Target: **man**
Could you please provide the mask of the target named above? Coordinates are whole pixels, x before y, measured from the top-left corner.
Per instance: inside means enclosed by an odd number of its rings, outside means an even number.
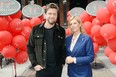
[[[66,52],[65,49],[65,31],[62,27],[57,24],[56,23],[59,9],[57,5],[53,3],[51,3],[47,5],[45,10],[45,14],[46,22],[42,24],[38,25],[34,27],[33,28],[28,41],[27,47],[30,61],[31,61],[32,65],[36,71],[36,77],[61,77],[62,69],[62,67],[65,63]]]

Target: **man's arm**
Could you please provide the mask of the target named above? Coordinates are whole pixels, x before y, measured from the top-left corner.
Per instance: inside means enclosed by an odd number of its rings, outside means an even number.
[[[34,49],[35,47],[35,43],[33,35],[34,33],[34,28],[33,28],[30,34],[27,45],[27,52],[30,60],[33,67],[37,65],[35,53]]]

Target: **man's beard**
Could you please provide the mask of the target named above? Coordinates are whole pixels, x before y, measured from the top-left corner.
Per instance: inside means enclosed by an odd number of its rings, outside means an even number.
[[[48,23],[52,25],[56,23],[56,21],[52,22],[51,23],[48,19]]]

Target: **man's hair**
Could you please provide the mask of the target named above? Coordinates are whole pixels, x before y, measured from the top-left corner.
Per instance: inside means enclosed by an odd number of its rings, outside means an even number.
[[[54,3],[49,3],[50,4],[47,4],[45,9],[45,13],[49,10],[47,9],[53,8],[51,9],[56,9],[58,14],[59,10],[59,7]]]

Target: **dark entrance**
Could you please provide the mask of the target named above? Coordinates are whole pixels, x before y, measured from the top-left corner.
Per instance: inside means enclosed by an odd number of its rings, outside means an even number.
[[[85,9],[88,3],[88,0],[70,0],[70,9],[74,8],[75,7],[81,7]]]

